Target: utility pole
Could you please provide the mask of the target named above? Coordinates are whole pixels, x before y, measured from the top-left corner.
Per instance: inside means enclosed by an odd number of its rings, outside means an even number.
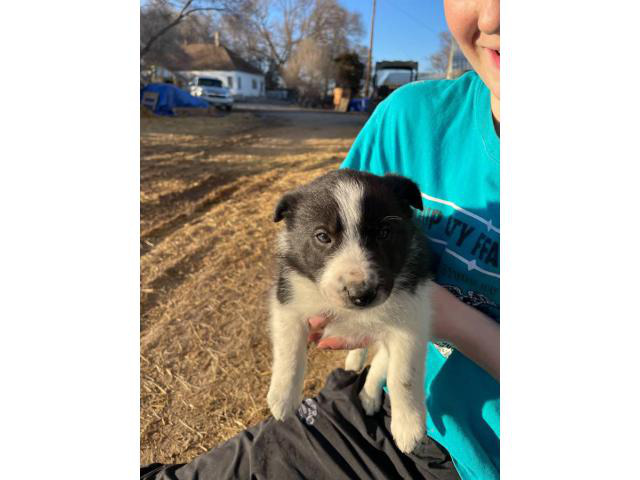
[[[372,61],[373,35],[374,37],[374,24],[376,4],[376,0],[372,0],[372,13],[371,17],[370,38],[370,42],[369,46],[367,63],[366,68],[365,81],[365,85],[364,92],[365,98],[369,98],[369,86],[371,81]]]

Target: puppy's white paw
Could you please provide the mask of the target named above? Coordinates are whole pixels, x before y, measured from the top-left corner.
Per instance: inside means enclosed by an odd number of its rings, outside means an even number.
[[[293,415],[303,400],[300,392],[293,392],[287,389],[283,389],[271,387],[267,396],[267,403],[274,418],[281,421]]]
[[[425,421],[419,413],[412,414],[408,414],[392,411],[391,420],[391,432],[398,448],[405,454],[411,453],[425,435]]]
[[[359,395],[363,408],[366,414],[370,416],[373,415],[380,410],[382,401],[382,392],[378,391],[373,395],[368,394],[364,388],[360,391]]]
[[[357,349],[349,351],[349,352],[345,360],[345,370],[358,372],[363,368],[367,353],[366,349]]]

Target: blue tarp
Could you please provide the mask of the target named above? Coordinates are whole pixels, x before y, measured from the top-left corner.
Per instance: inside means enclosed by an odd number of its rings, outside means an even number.
[[[368,98],[352,98],[348,106],[348,111],[362,112],[366,112],[370,99]]]
[[[142,103],[143,94],[148,91],[158,93],[158,101],[154,113],[161,115],[174,115],[173,108],[178,107],[209,108],[208,102],[193,96],[172,84],[150,84],[141,89],[140,96],[140,100]]]

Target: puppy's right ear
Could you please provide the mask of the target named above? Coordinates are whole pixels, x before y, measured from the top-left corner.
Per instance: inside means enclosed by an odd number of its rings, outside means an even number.
[[[298,194],[294,192],[289,192],[284,195],[279,201],[276,207],[273,220],[274,222],[278,222],[285,218],[289,218],[291,217],[296,206],[299,198]]]
[[[406,177],[391,173],[387,173],[383,177],[397,197],[408,205],[418,210],[422,210],[423,206],[421,193],[416,183]]]

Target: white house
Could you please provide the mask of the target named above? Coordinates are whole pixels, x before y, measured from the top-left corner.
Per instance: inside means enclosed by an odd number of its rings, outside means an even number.
[[[220,79],[224,86],[228,87],[234,97],[259,97],[265,95],[265,78],[262,72],[226,47],[221,46],[216,35],[216,42],[209,44],[190,44],[183,46],[184,55],[171,69],[186,77],[203,76]]]

